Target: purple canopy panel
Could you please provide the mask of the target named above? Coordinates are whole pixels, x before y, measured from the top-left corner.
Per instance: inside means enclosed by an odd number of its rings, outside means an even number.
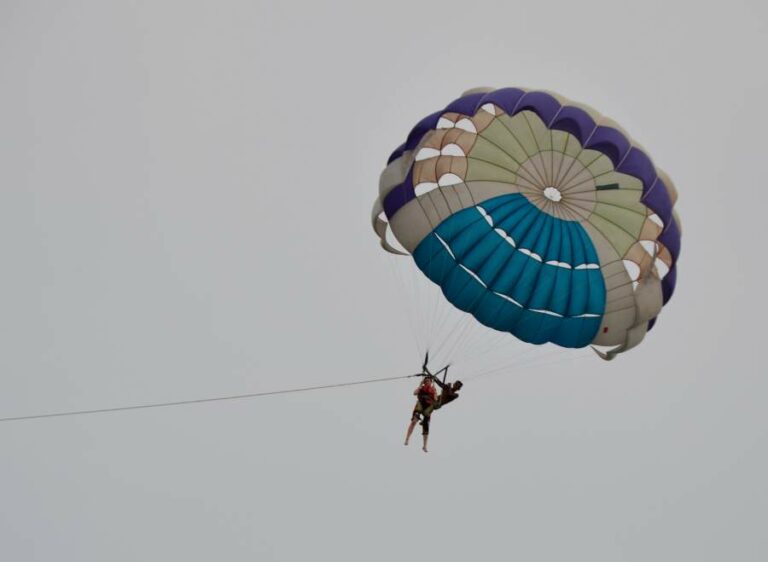
[[[399,146],[391,155],[387,163],[390,163],[403,154],[407,150],[413,150],[419,143],[425,134],[431,130],[436,128],[437,123],[440,117],[444,112],[438,111],[427,116],[417,123],[410,132],[405,143]]]
[[[563,131],[576,137],[583,146],[586,141],[595,130],[596,125],[594,121],[587,112],[577,107],[564,106],[551,123],[551,128]]]
[[[672,202],[670,198],[669,193],[663,181],[659,178],[651,188],[645,191],[640,201],[656,213],[660,218],[666,228],[672,223]]]
[[[404,143],[400,145],[390,154],[390,155],[387,161],[387,165],[388,165],[395,160],[401,156],[406,149],[406,144]]]
[[[547,93],[538,91],[528,92],[519,100],[514,112],[515,114],[526,110],[530,110],[534,112],[547,124],[551,123],[561,108],[560,103],[551,95]]]
[[[662,281],[662,286],[663,304],[667,303],[673,295],[676,284],[677,278],[676,264],[673,264],[669,271]]]
[[[596,150],[601,152],[610,158],[615,168],[619,165],[631,148],[631,144],[627,138],[620,132],[614,128],[603,126],[598,126],[592,135],[585,140],[584,148]]]
[[[472,116],[476,113],[486,93],[474,93],[457,99],[452,102],[444,109],[442,113],[455,112],[463,115]]]
[[[617,171],[623,173],[633,176],[639,179],[643,182],[643,197],[646,197],[649,191],[653,186],[657,176],[654,165],[650,159],[643,151],[638,148],[633,146],[616,168]]]
[[[512,115],[516,106],[525,93],[524,91],[516,88],[501,88],[503,89],[496,90],[485,95],[481,105],[488,103],[493,103],[502,109],[507,114]]]
[[[676,220],[671,218],[665,229],[661,234],[658,239],[669,251],[673,258],[673,262],[676,261],[679,255],[681,246],[681,235]]]
[[[390,220],[400,208],[411,200],[415,198],[412,173],[414,168],[411,167],[403,183],[396,186],[388,193],[383,202],[383,208],[386,215]]]

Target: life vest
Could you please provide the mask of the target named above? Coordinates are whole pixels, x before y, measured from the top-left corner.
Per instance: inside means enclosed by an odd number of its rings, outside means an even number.
[[[434,386],[423,384],[419,388],[417,395],[417,399],[426,405],[430,405],[434,403],[437,398],[436,393]]]

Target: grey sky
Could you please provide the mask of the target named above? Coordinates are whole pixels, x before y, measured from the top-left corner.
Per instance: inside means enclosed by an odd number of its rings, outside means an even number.
[[[342,3],[5,1],[0,4],[0,337],[0,417],[252,392],[411,373],[419,363],[384,260],[368,221],[382,164],[416,121],[472,86],[517,86],[549,88],[593,106],[621,123],[676,181],[684,233],[678,291],[643,345],[611,363],[590,359],[524,368],[466,386],[461,400],[435,416],[430,455],[401,445],[412,401],[410,381],[226,403],[0,425],[0,559],[11,561],[184,561],[413,560],[437,554],[447,561],[497,558],[532,561],[762,561],[768,557],[768,433],[763,359],[765,186],[768,7],[758,1],[704,2],[354,2]]]

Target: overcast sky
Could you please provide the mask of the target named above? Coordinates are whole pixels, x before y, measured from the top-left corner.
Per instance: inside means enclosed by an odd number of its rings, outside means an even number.
[[[764,2],[579,1],[535,2],[351,2],[165,1],[131,2],[2,0],[0,15],[0,417],[218,396],[401,375],[418,370],[419,360],[399,294],[368,220],[385,159],[417,120],[474,86],[520,86],[550,89],[593,106],[621,123],[676,181],[684,235],[677,292],[643,345],[610,363],[588,356],[525,364],[465,386],[461,400],[435,415],[430,454],[401,444],[412,404],[412,380],[203,405],[0,424],[0,559],[10,561],[338,561],[447,560],[750,562],[768,560],[768,417],[764,360],[766,166],[768,11]]]

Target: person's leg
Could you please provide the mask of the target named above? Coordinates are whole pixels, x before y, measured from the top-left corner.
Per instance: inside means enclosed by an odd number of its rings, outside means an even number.
[[[424,452],[428,452],[427,445],[428,441],[430,420],[431,416],[429,414],[425,414],[422,424],[423,429],[422,433],[423,439],[423,445],[422,449]]]
[[[403,445],[407,446],[416,424],[420,418],[420,407],[418,403],[417,404],[413,411],[411,421],[408,427],[405,441]]]
[[[417,422],[417,418],[415,416],[411,421],[408,427],[406,437],[404,444],[405,445],[407,446],[409,444],[409,440],[412,434],[414,429]]]

